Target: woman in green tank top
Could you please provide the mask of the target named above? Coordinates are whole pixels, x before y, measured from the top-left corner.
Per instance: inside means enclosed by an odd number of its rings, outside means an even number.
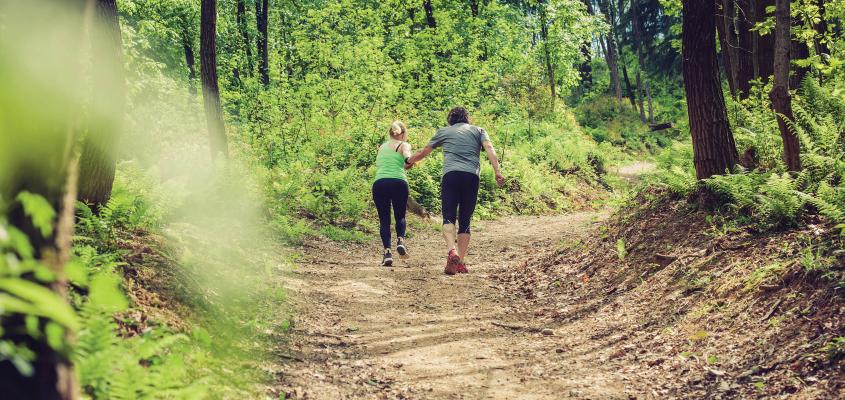
[[[406,208],[409,192],[406,171],[406,160],[411,154],[411,146],[407,142],[407,131],[405,125],[399,121],[394,121],[391,126],[389,132],[389,139],[379,147],[376,159],[376,172],[372,189],[373,199],[379,216],[380,234],[384,249],[382,265],[387,266],[392,266],[393,260],[391,252],[391,207],[395,219],[397,239],[397,252],[402,256],[407,256],[407,249],[404,242],[406,227]]]

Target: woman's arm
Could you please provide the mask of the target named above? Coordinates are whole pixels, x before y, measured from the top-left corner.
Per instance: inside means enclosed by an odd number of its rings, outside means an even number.
[[[403,157],[407,158],[411,157],[412,153],[412,148],[410,143],[404,142],[401,145],[400,149],[399,149]]]
[[[498,159],[491,141],[487,140],[482,143],[492,167],[494,168],[496,182],[500,186],[504,185],[505,179],[500,170],[499,160]]]

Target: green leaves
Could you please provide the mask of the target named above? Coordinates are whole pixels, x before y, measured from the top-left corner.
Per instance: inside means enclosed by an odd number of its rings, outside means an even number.
[[[79,329],[79,323],[72,308],[54,292],[43,286],[27,280],[15,278],[0,279],[0,308],[3,314],[10,312],[41,316],[52,320],[72,330]]]
[[[21,204],[26,215],[30,217],[34,226],[39,229],[43,237],[46,238],[52,234],[53,228],[53,222],[56,216],[56,212],[46,199],[39,195],[31,193],[27,191],[22,191],[17,195],[17,199]]]

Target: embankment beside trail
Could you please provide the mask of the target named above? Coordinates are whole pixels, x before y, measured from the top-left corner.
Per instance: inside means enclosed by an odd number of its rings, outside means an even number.
[[[610,365],[617,365],[631,382],[649,382],[655,397],[710,398],[836,398],[845,395],[845,306],[842,282],[836,282],[843,265],[843,251],[831,251],[831,255],[809,252],[806,243],[830,242],[830,249],[842,248],[842,239],[822,225],[810,225],[799,229],[763,234],[747,229],[722,229],[704,212],[695,210],[685,200],[659,200],[661,193],[647,192],[640,194],[639,205],[619,212],[582,239],[565,241],[559,249],[539,254],[515,267],[498,270],[494,277],[505,289],[522,297],[523,301],[514,303],[514,313],[534,313],[537,323],[575,335],[585,335],[606,347],[595,353]]]

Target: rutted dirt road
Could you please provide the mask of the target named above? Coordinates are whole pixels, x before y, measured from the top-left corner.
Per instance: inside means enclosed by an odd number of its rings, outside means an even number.
[[[521,298],[498,287],[489,275],[520,262],[525,256],[590,233],[589,226],[606,217],[598,213],[581,213],[549,217],[513,217],[476,224],[468,266],[470,274],[446,277],[442,271],[445,258],[441,236],[430,229],[409,240],[411,258],[391,268],[381,267],[379,243],[341,248],[330,242],[317,242],[304,249],[305,257],[288,279],[295,315],[290,342],[285,344],[284,365],[280,378],[281,391],[289,398],[306,399],[380,398],[437,399],[624,399],[649,396],[641,389],[633,388],[621,369],[608,363],[602,336],[592,335],[588,320],[550,332],[534,315],[514,311]]]

